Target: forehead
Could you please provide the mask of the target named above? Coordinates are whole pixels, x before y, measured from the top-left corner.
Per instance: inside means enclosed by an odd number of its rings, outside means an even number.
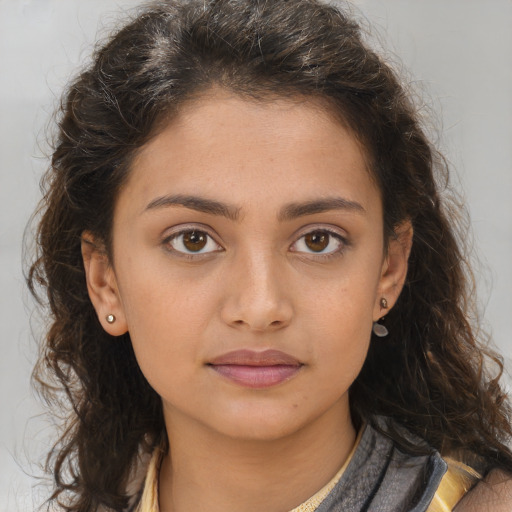
[[[368,169],[365,151],[357,140],[344,125],[327,111],[326,105],[314,99],[297,97],[289,99],[275,98],[263,100],[245,99],[218,89],[186,103],[173,118],[164,125],[149,143],[142,148],[134,160],[126,188],[134,192],[144,201],[149,202],[160,193],[200,193],[205,196],[234,202],[259,197],[263,208],[266,192],[278,187],[284,200],[308,200],[309,196],[320,197],[330,195],[332,191],[359,197],[347,198],[370,203],[379,194]]]
[[[336,106],[327,98],[299,95],[282,96],[272,95],[253,97],[245,96],[217,87],[213,87],[181,105],[173,119],[163,125],[165,130],[179,130],[182,135],[197,136],[198,143],[205,144],[205,138],[221,138],[223,133],[235,132],[247,142],[251,138],[253,145],[264,140],[266,144],[278,143],[282,147],[286,144],[292,144],[298,149],[297,143],[301,141],[311,142],[315,139],[316,144],[324,140],[326,149],[331,138],[350,139],[358,148],[364,158],[366,158],[365,148],[359,143]]]

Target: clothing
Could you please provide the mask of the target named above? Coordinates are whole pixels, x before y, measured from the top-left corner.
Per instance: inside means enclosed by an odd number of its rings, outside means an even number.
[[[468,490],[480,479],[480,475],[469,467],[457,461],[443,457],[433,449],[426,455],[412,454],[414,446],[426,448],[424,442],[403,429],[404,445],[399,444],[379,431],[390,425],[390,420],[378,418],[374,427],[369,424],[364,427],[349,458],[329,483],[311,498],[289,512],[449,512]],[[159,512],[158,503],[158,470],[162,453],[157,451],[150,462],[142,497],[135,512]],[[410,443],[409,448],[405,444]]]
[[[139,505],[136,512],[160,512],[158,504],[158,471],[163,453],[157,448],[154,453],[150,462],[146,479]],[[356,451],[362,436],[363,430],[362,428],[357,437],[353,447],[345,462],[332,479],[314,495],[304,502],[289,512],[314,512],[337,484],[353,457]]]

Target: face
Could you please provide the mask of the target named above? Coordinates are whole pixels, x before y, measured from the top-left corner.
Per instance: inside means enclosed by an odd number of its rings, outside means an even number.
[[[218,433],[236,438],[274,439],[291,434],[330,415],[349,415],[348,390],[365,361],[373,322],[385,314],[378,303],[383,296],[391,307],[397,298],[405,272],[407,252],[402,243],[384,250],[381,196],[366,166],[363,150],[350,133],[313,102],[277,100],[265,103],[248,101],[217,91],[185,107],[179,116],[142,149],[119,196],[115,210],[113,230],[113,261],[108,264],[98,255],[84,255],[90,294],[104,328],[114,335],[128,330],[142,372],[162,399],[167,423],[190,420]],[[103,318],[113,312],[117,322],[108,325]]]

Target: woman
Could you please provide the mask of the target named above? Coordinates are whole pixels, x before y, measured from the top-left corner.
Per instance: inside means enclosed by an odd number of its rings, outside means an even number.
[[[413,106],[392,70],[362,42],[357,25],[344,14],[317,1],[194,0],[153,3],[97,51],[93,65],[70,86],[63,105],[59,136],[48,175],[39,231],[39,255],[28,280],[35,294],[40,284],[46,292],[53,317],[36,375],[50,399],[64,394],[71,407],[65,431],[48,459],[56,480],[52,500],[73,511],[120,510],[355,511],[510,510],[512,454],[506,444],[511,434],[509,407],[496,379],[486,376],[486,357],[501,367],[499,359],[479,346],[469,322],[465,264],[455,230],[457,219],[442,198],[437,184],[446,173],[443,161],[425,138]]]

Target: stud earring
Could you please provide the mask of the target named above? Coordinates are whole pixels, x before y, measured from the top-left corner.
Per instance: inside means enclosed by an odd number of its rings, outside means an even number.
[[[382,309],[387,309],[388,307],[388,303],[386,299],[387,298],[382,297],[380,300],[380,305]]]
[[[106,316],[106,320],[109,324],[113,324],[116,320],[116,319],[115,315],[111,314],[109,314]]]

